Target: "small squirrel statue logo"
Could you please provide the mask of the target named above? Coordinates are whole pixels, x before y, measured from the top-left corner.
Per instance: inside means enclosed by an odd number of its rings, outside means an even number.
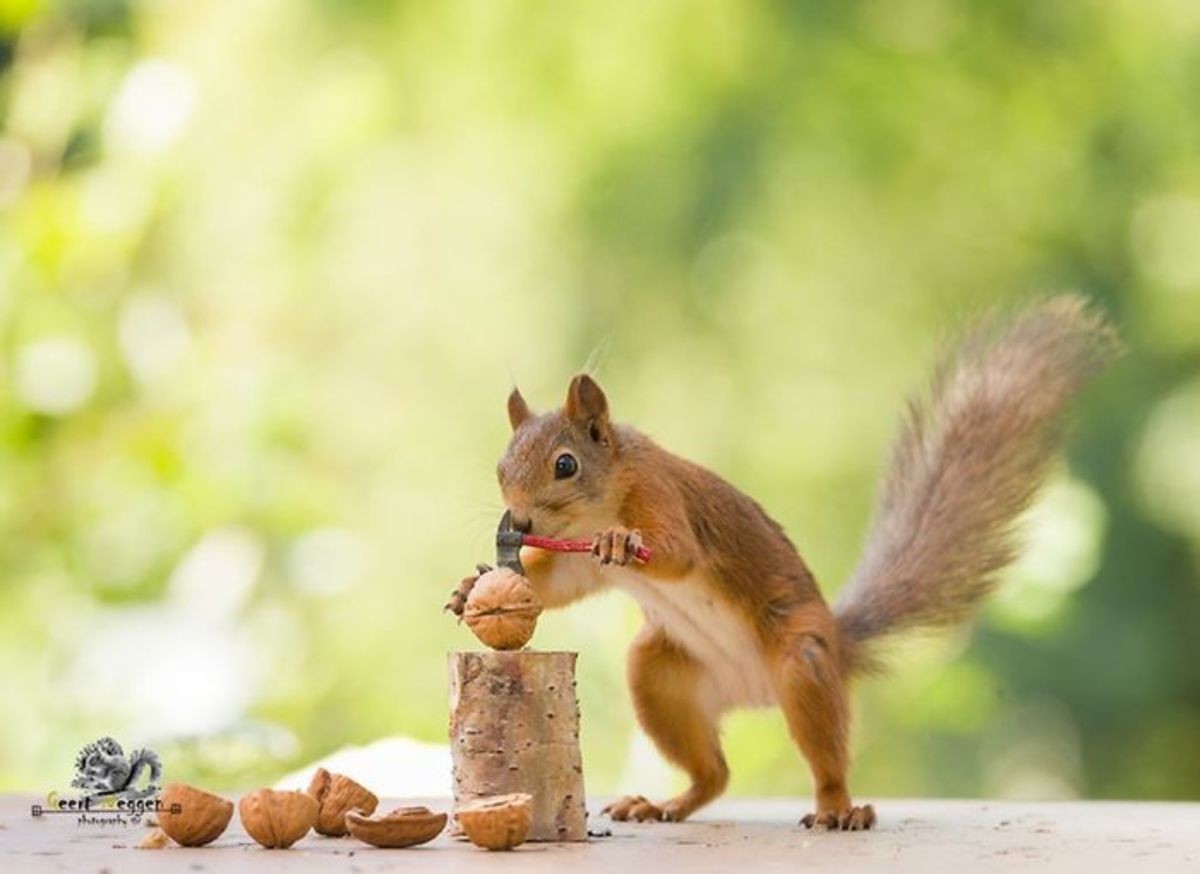
[[[107,736],[85,746],[77,756],[75,764],[76,775],[71,785],[82,790],[83,798],[112,797],[119,799],[135,799],[146,798],[159,792],[162,769],[161,760],[153,750],[139,748],[126,757],[121,745],[114,739]],[[148,768],[148,783],[140,789],[135,783]]]

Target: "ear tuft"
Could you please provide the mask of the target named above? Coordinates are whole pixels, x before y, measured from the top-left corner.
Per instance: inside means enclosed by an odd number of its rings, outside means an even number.
[[[520,392],[518,388],[514,387],[508,398],[507,405],[507,412],[511,427],[515,431],[526,421],[532,417],[532,413]]]

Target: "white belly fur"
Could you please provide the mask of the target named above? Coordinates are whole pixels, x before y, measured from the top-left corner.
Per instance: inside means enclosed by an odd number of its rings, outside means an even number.
[[[705,668],[711,679],[711,704],[718,712],[737,706],[757,707],[774,705],[775,696],[766,663],[754,631],[734,608],[722,602],[702,576],[696,575],[675,581],[658,581],[630,569],[609,567],[601,573],[614,585],[632,595],[639,603],[648,621],[661,628]]]

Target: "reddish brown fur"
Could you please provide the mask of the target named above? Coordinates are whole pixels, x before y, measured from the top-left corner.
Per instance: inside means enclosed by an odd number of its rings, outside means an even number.
[[[652,817],[679,821],[723,792],[730,775],[721,749],[717,724],[698,702],[697,686],[702,680],[702,668],[661,629],[646,624],[631,646],[628,662],[628,679],[638,720],[664,756],[687,773],[692,784],[682,795],[662,805],[661,816]]]
[[[1033,308],[999,331],[987,327],[971,335],[952,364],[940,370],[929,407],[916,406],[898,444],[862,565],[844,595],[836,617],[826,605],[812,575],[781,528],[752,500],[716,474],[671,454],[637,431],[611,423],[604,393],[587,375],[573,379],[562,411],[536,417],[515,389],[507,404],[515,435],[497,469],[502,491],[517,520],[539,534],[569,537],[596,535],[598,562],[531,549],[523,557],[528,575],[546,607],[564,605],[611,584],[605,566],[626,564],[639,537],[654,553],[635,578],[658,589],[644,628],[629,651],[629,681],[639,722],[667,758],[687,772],[693,783],[683,794],[659,806],[637,795],[610,806],[613,817],[682,819],[723,791],[729,775],[717,736],[720,715],[730,704],[704,653],[688,647],[720,646],[730,637],[757,649],[744,664],[764,666],[775,699],[814,775],[817,811],[805,821],[843,828],[869,828],[875,817],[870,807],[854,807],[847,789],[849,708],[846,685],[852,674],[870,665],[866,643],[894,629],[945,623],[969,616],[1014,552],[1008,529],[1035,492],[1057,444],[1059,413],[1116,346],[1110,328],[1075,298],[1057,298]],[[676,612],[680,605],[704,609],[706,621],[718,621],[711,641]],[[578,458],[578,474],[556,480],[555,461],[565,451]]]

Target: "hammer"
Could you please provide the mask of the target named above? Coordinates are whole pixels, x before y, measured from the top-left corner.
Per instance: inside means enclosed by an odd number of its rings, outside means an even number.
[[[511,510],[506,510],[501,519],[496,533],[497,566],[506,567],[524,576],[524,569],[520,560],[520,547],[527,546],[562,552],[591,552],[593,548],[593,541],[584,539],[560,539],[524,534],[513,527]],[[644,563],[650,560],[652,552],[648,547],[640,546],[634,553],[636,559]]]

